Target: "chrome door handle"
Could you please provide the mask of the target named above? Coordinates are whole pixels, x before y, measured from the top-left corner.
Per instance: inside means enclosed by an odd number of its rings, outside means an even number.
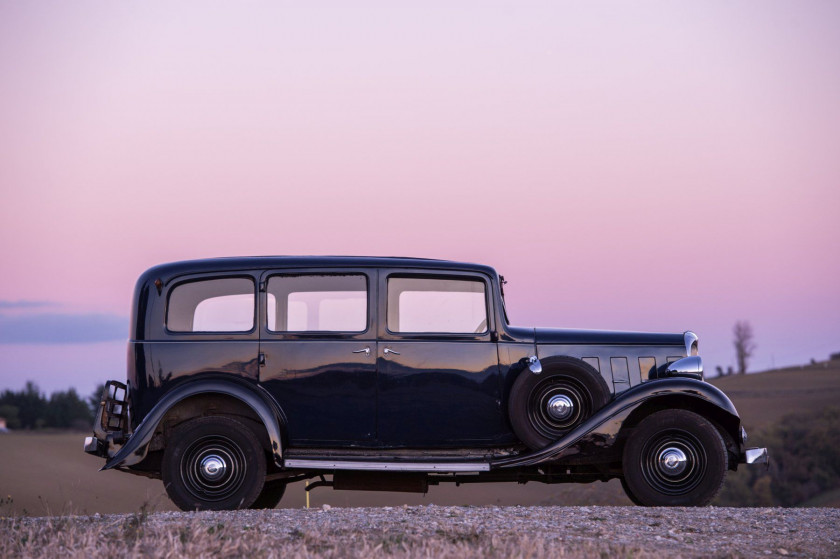
[[[352,351],[352,353],[358,354],[359,353],[363,353],[367,356],[371,355],[370,354],[370,348],[368,347],[363,348],[365,349],[361,349]]]
[[[385,355],[389,354],[400,355],[400,353],[391,349],[386,347],[383,352]]]

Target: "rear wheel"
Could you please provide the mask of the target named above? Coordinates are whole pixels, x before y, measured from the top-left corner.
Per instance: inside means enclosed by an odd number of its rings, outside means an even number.
[[[247,508],[253,505],[263,489],[266,472],[265,454],[256,436],[248,426],[233,418],[222,416],[211,416],[191,420],[177,427],[171,436],[164,452],[161,473],[168,495],[181,510],[227,510]]]
[[[274,481],[265,483],[264,488],[256,500],[250,507],[252,509],[273,509],[279,504],[285,492],[287,484],[285,481]]]
[[[630,499],[637,504],[648,506],[704,506],[710,503],[722,485],[727,467],[727,455],[724,442],[717,428],[700,415],[689,411],[672,409],[654,413],[643,420],[630,436],[624,449],[623,456],[624,479],[622,485]]]

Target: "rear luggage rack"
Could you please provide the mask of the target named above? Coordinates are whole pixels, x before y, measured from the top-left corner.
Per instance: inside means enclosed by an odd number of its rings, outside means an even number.
[[[118,381],[108,380],[105,385],[101,396],[99,408],[93,427],[94,436],[85,439],[85,451],[91,454],[108,457],[114,444],[119,445],[123,444],[127,438],[127,433],[129,426],[128,386]]]

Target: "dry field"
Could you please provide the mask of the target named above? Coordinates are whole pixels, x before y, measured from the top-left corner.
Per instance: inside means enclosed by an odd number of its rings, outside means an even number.
[[[751,432],[778,421],[787,414],[814,411],[829,406],[840,406],[840,359],[799,367],[794,367],[755,374],[729,376],[720,378],[714,378],[709,381],[725,392],[735,405],[747,430]]]
[[[770,556],[797,557],[831,557],[840,555],[840,509],[778,509],[594,507],[471,507],[407,506],[399,507],[256,511],[205,513],[139,513],[128,515],[0,519],[0,557],[102,557],[128,559],[145,557],[196,558],[250,557],[255,558],[292,557],[530,557],[743,557]]]
[[[0,434],[0,498],[13,500],[0,509],[0,514],[34,515],[134,513],[143,507],[152,511],[171,511],[176,509],[169,500],[160,481],[113,471],[98,472],[104,461],[86,454],[81,450],[85,433],[15,433]],[[426,505],[577,505],[630,504],[617,481],[580,485],[548,485],[533,483],[522,485],[516,483],[432,486],[426,495],[408,493],[336,491],[326,488],[315,489],[310,494],[310,505],[317,508],[325,504],[338,507]],[[290,485],[279,506],[283,508],[302,508],[305,503],[304,483]]]
[[[0,514],[35,515],[135,513],[143,507],[151,511],[170,511],[174,509],[164,492],[161,482],[113,471],[99,472],[103,460],[82,453],[82,441],[86,433],[14,433],[0,433],[0,498],[13,501],[0,508]],[[584,485],[500,484],[431,487],[427,495],[398,493],[339,491],[321,488],[310,493],[312,506],[358,507],[415,505],[497,505],[501,506],[566,505],[630,505],[617,481]],[[751,433],[789,413],[835,405],[840,401],[840,363],[832,362],[798,368],[712,380],[729,394]],[[303,508],[305,495],[303,483],[291,485],[279,507]],[[837,506],[838,496],[827,495],[808,504]]]

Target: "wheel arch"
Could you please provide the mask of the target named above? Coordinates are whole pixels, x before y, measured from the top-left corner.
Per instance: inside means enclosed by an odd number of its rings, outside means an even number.
[[[206,415],[197,404],[201,402],[214,402],[221,415],[228,414],[246,416],[264,427],[268,439],[269,451],[276,465],[282,465],[283,436],[285,421],[282,411],[267,392],[260,387],[230,378],[218,377],[204,378],[183,383],[172,389],[164,395],[146,416],[129,439],[105,465],[103,470],[138,464],[145,458],[155,434],[160,433],[167,426],[166,420],[173,427],[189,419]]]
[[[627,437],[638,424],[647,417],[659,411],[670,409],[682,409],[696,413],[708,420],[716,427],[723,439],[729,454],[729,469],[736,470],[740,451],[740,430],[741,422],[740,417],[708,399],[698,397],[689,393],[675,393],[651,398],[643,402],[631,412],[622,424],[620,435],[617,442],[620,451],[623,446]]]
[[[723,437],[730,452],[736,448],[740,453],[740,418],[733,404],[725,394],[714,386],[699,380],[681,377],[652,380],[633,387],[623,393],[565,436],[544,448],[517,456],[502,458],[492,462],[492,468],[505,468],[535,465],[555,461],[573,454],[587,454],[594,455],[613,447],[643,418],[659,409],[693,409],[714,423]],[[627,420],[635,414],[636,424]]]

